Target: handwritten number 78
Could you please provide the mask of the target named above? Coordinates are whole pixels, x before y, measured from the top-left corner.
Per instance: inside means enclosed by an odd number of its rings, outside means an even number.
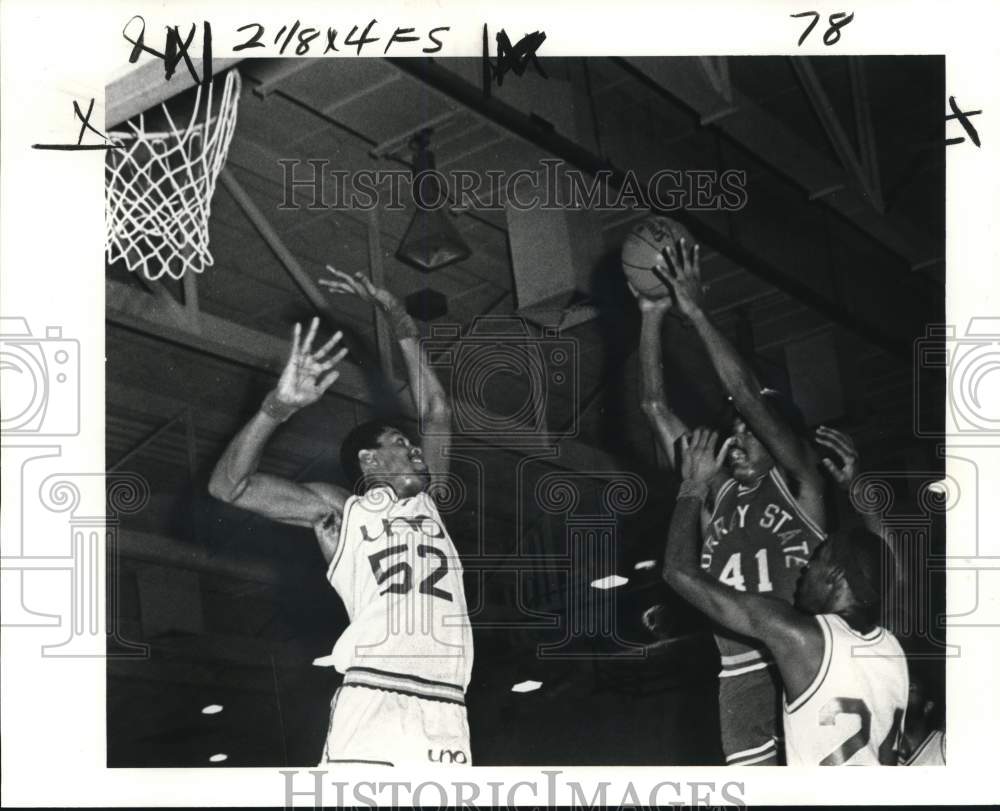
[[[841,39],[841,29],[850,23],[854,18],[854,13],[837,12],[828,17],[829,25],[823,37],[824,45],[831,46],[835,44]],[[815,11],[808,11],[789,15],[793,18],[812,17],[812,19],[799,39],[797,45],[801,46],[819,21],[821,15]]]

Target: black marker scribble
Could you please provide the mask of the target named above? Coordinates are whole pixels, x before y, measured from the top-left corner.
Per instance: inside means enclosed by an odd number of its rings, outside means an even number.
[[[379,22],[376,18],[371,18],[364,26],[354,25],[349,29],[343,28],[315,26],[303,26],[302,21],[297,19],[278,28],[276,33],[267,30],[263,23],[254,22],[243,25],[235,30],[243,39],[234,45],[233,51],[264,48],[281,56],[292,52],[299,57],[309,55],[315,41],[316,50],[323,46],[322,54],[340,53],[347,48],[355,48],[358,55],[376,43],[385,42],[381,55],[387,55],[395,47],[425,40],[430,42],[420,50],[425,54],[439,53],[444,44],[439,34],[450,30],[450,26],[437,26],[423,33],[412,27],[398,27],[388,36],[372,34]],[[346,36],[337,39],[346,32]]]
[[[32,149],[66,151],[73,151],[119,149],[123,147],[110,141],[107,136],[90,123],[90,119],[96,99],[91,98],[86,113],[83,113],[78,103],[74,99],[73,104],[74,114],[82,122],[76,144],[33,144]],[[83,144],[83,136],[88,129],[106,142],[98,144]]]
[[[968,119],[972,116],[981,114],[983,110],[976,110],[967,112],[960,109],[957,104],[954,96],[949,96],[949,105],[953,114],[946,116],[946,120],[957,119],[969,137],[978,149],[982,146],[977,130]],[[949,138],[945,142],[946,146],[957,144],[966,141],[965,137]]]
[[[178,26],[166,26],[166,38],[164,51],[158,51],[145,43],[146,26],[144,18],[140,15],[134,15],[122,29],[122,35],[132,46],[128,61],[133,64],[137,62],[142,53],[147,53],[161,59],[164,65],[164,78],[169,81],[174,74],[179,63],[183,60],[187,69],[195,83],[204,84],[211,82],[213,74],[212,67],[212,41],[211,24],[203,21],[202,52],[203,65],[201,77],[197,72],[189,54],[189,50],[197,30],[197,24],[192,23],[186,38],[182,39]],[[138,35],[134,38],[128,34],[129,27],[135,20],[139,20],[141,27]]]
[[[496,34],[497,50],[496,64],[490,59],[488,26],[484,23],[483,30],[483,93],[489,99],[493,82],[502,87],[504,75],[511,70],[516,76],[522,76],[530,63],[543,78],[548,78],[540,63],[536,52],[546,38],[546,33],[538,31],[525,35],[514,46],[503,28]]]
[[[831,46],[837,43],[841,37],[841,29],[854,20],[854,13],[838,12],[830,15],[828,19],[829,25],[823,37],[824,45]],[[806,11],[788,15],[792,18],[812,17],[811,21],[798,40],[797,45],[801,46],[819,21],[821,16],[818,11]]]

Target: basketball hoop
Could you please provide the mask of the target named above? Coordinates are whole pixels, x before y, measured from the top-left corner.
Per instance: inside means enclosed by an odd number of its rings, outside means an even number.
[[[168,125],[164,132],[146,132],[143,114],[137,124],[128,122],[129,131],[111,131],[107,137],[122,148],[108,150],[105,168],[106,188],[106,253],[109,264],[123,259],[130,272],[141,270],[149,280],[159,279],[164,273],[178,280],[188,271],[199,273],[215,263],[208,247],[211,199],[234,132],[241,82],[237,70],[232,70],[226,75],[219,112],[212,116],[213,91],[211,82],[204,93],[201,84],[197,88],[192,118],[185,128],[179,130],[165,104],[161,106]]]

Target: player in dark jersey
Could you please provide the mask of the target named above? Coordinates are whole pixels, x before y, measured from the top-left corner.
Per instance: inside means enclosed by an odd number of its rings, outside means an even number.
[[[819,544],[798,576],[793,604],[724,586],[697,565],[696,544],[699,515],[711,481],[722,466],[725,449],[717,450],[717,433],[699,428],[683,446],[682,478],[662,564],[664,578],[678,594],[720,625],[765,644],[775,659],[783,687],[783,723],[788,764],[798,766],[835,765],[897,765],[896,750],[907,705],[908,683],[905,655],[896,637],[877,623],[881,608],[881,587],[886,569],[893,566],[879,537],[863,529],[841,530]]]
[[[718,475],[712,484],[709,503],[703,515],[702,567],[719,581],[739,591],[767,595],[791,603],[798,572],[824,537],[824,486],[816,452],[791,419],[789,404],[779,393],[761,387],[751,369],[709,319],[701,306],[702,291],[698,245],[667,246],[661,268],[670,285],[672,297],[652,303],[639,298],[644,324],[640,340],[643,381],[643,409],[654,428],[668,463],[674,460],[674,444],[686,429],[667,406],[661,379],[659,330],[662,314],[672,305],[692,324],[705,347],[714,368],[735,409],[727,460],[728,475]],[[758,642],[719,628],[717,638],[722,666],[719,691],[722,744],[728,765],[771,765],[781,762],[780,685],[770,656]]]

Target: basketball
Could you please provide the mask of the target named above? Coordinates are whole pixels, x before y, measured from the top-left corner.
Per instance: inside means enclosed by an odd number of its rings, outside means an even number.
[[[693,237],[682,225],[667,217],[659,215],[651,215],[638,222],[631,230],[623,243],[621,256],[622,266],[627,278],[639,293],[649,298],[661,298],[668,295],[668,289],[652,270],[656,266],[664,273],[667,263],[661,253],[665,245],[672,244],[677,251],[676,243],[683,237],[689,247],[694,243]]]

